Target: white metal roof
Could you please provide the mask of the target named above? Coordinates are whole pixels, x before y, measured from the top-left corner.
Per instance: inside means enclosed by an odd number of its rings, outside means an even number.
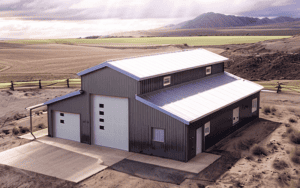
[[[188,124],[215,112],[238,101],[251,95],[263,89],[263,87],[255,83],[243,79],[228,73],[224,72],[197,80],[156,91],[139,96],[136,96],[136,99],[142,102],[183,122]]]
[[[81,94],[84,92],[81,90],[77,90],[79,91],[75,91],[71,93],[69,93],[65,95],[58,97],[55,98],[45,102],[45,103],[42,104],[44,105],[48,105],[59,101],[64,100],[68,98],[76,96]]]
[[[198,49],[194,50],[188,50],[170,53],[159,54],[155,55],[139,57],[120,60],[114,61],[109,61],[85,70],[77,74],[81,76],[105,67],[109,67],[137,80],[142,80],[173,73],[205,66],[214,64],[228,60],[228,58],[219,55],[204,49]]]

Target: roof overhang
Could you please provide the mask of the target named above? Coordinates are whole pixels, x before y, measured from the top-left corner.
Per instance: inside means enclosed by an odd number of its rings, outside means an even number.
[[[85,75],[101,69],[105,67],[108,67],[119,72],[132,78],[135,80],[140,81],[156,77],[161,76],[172,74],[179,72],[185,71],[197,68],[208,66],[219,63],[228,61],[229,59],[225,57],[210,52],[206,54],[208,54],[212,56],[216,56],[217,58],[208,63],[202,64],[200,63],[191,65],[191,66],[182,67],[174,70],[162,72],[160,73],[153,73],[152,75],[148,76],[140,76],[133,74],[134,70],[129,70],[131,69],[126,70],[125,68],[121,68],[120,65],[128,63],[129,62],[122,62],[126,60],[126,61],[131,60],[131,59],[136,60],[144,57],[129,58],[121,60],[111,61],[107,61],[103,63],[87,69],[76,74],[79,76],[83,76]],[[152,56],[158,55],[170,54],[172,53],[164,53],[162,54],[156,54]],[[203,51],[208,51],[203,49],[198,49],[198,50]],[[160,59],[159,60],[163,62],[164,58]],[[178,52],[173,52],[173,54],[180,53]],[[193,61],[197,61],[197,57],[196,60],[194,57]],[[187,51],[193,51],[191,50],[184,50]],[[185,52],[183,51],[179,51],[183,53]],[[141,62],[143,62],[143,59],[141,59]],[[144,62],[148,64],[150,62]],[[145,58],[149,56],[144,56]],[[151,56],[150,56],[148,57],[153,57]]]
[[[55,103],[59,101],[60,101],[76,96],[83,94],[83,91],[82,90],[78,90],[78,91],[73,92],[60,97],[55,98],[45,102],[45,103],[42,104],[45,105],[49,105],[53,103]]]

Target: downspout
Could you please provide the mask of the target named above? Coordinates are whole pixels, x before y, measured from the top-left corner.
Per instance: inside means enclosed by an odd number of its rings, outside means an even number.
[[[30,109],[30,130],[31,134],[34,138],[35,141],[36,137],[33,135],[32,128],[32,109]]]
[[[40,107],[45,105],[46,104],[42,103],[40,104],[39,104],[25,108],[26,110],[30,110],[30,132],[31,134],[34,138],[35,141],[36,137],[33,135],[32,128],[33,130],[32,125],[32,110]]]

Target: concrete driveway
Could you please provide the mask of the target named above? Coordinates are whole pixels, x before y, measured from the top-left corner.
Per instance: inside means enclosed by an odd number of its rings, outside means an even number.
[[[33,141],[29,143],[15,148],[13,148],[0,153],[0,163],[6,165],[39,173],[50,176],[55,177],[77,183],[108,167],[100,164],[104,163],[97,158],[91,157],[57,147],[36,141]]]

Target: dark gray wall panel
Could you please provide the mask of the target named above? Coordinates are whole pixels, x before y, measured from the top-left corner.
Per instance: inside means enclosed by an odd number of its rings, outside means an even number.
[[[213,145],[226,136],[230,133],[246,124],[254,119],[259,117],[259,110],[260,92],[252,95],[233,104],[218,111],[199,120],[190,124],[188,128],[187,138],[189,151],[188,152],[188,160],[192,158],[196,155],[196,150],[191,150],[196,146],[196,141],[195,130],[202,126],[210,120],[210,134],[205,137],[205,143],[203,149],[207,148]],[[233,119],[232,121],[233,113],[233,109],[237,108],[239,106],[240,122],[233,126]],[[252,99],[258,98],[258,104],[256,112],[252,113]]]
[[[202,78],[206,76],[205,71],[206,71],[206,67],[202,67],[194,69],[185,71],[172,74],[149,79],[141,81],[140,80],[140,85],[139,94],[142,94],[153,91],[168,87],[179,84],[183,83]],[[212,67],[212,74],[215,74],[219,73],[224,72],[224,63],[218,63],[220,64],[211,65]],[[171,84],[168,86],[163,86],[163,78],[166,76],[171,76]]]
[[[88,100],[89,100],[88,96],[85,92],[84,94],[77,96],[76,96],[48,105],[48,132],[50,136],[53,136],[53,129],[52,125],[53,121],[53,111],[59,111],[73,113],[80,114],[80,120],[81,142],[86,143],[90,143],[89,140],[90,131],[89,120],[89,116],[87,112],[88,112],[89,106]]]

